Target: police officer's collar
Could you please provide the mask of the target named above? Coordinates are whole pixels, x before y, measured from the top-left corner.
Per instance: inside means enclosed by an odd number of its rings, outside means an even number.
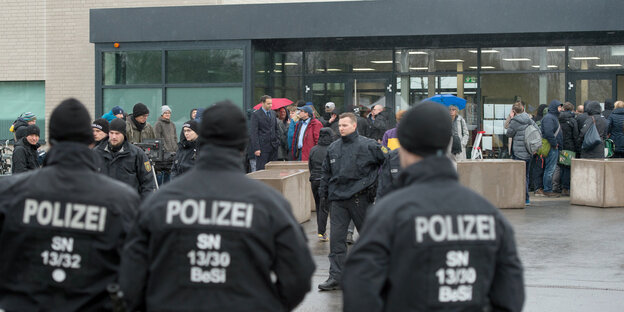
[[[341,136],[341,139],[345,142],[353,142],[359,135],[357,129],[354,132],[346,136]]]
[[[96,155],[86,144],[68,141],[63,141],[61,142],[52,142],[53,145],[47,154],[43,164],[45,166],[55,166],[57,165],[65,167],[69,167],[73,169],[86,168],[92,171],[96,171]]]
[[[403,187],[415,183],[431,182],[433,180],[451,180],[458,181],[458,174],[449,158],[445,156],[432,155],[424,158],[420,161],[411,165],[403,170],[399,178],[399,185]]]
[[[243,156],[242,152],[235,148],[226,147],[209,144],[202,144],[200,146],[200,155],[196,166],[200,169],[218,171],[230,171],[244,173],[243,164]]]

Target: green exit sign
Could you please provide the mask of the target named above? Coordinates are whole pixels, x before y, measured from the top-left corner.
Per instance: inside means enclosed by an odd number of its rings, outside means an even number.
[[[465,76],[464,79],[464,83],[476,83],[477,81],[477,77],[475,76]]]

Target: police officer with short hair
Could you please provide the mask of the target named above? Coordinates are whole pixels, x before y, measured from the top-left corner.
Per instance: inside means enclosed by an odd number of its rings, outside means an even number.
[[[49,131],[51,148],[42,169],[2,179],[0,185],[0,311],[41,311],[45,310],[80,311],[99,311],[112,309],[113,305],[107,291],[107,286],[117,281],[121,250],[126,234],[129,230],[139,202],[138,194],[121,183],[96,172],[95,158],[88,146],[93,140],[89,113],[81,103],[73,98],[64,101],[52,112],[49,123]]]
[[[400,177],[401,188],[381,199],[372,209],[359,239],[347,260],[343,279],[344,311],[521,311],[524,300],[523,270],[517,251],[512,227],[500,212],[484,198],[459,184],[457,174],[451,162],[444,154],[452,133],[450,118],[447,110],[438,103],[424,102],[409,110],[398,127],[398,138],[401,144],[400,161],[404,170]]]
[[[319,188],[319,196],[322,201],[328,200],[330,212],[330,252],[329,257],[330,263],[329,278],[317,287],[322,290],[332,290],[339,289],[344,261],[347,251],[346,240],[349,223],[352,219],[356,227],[360,231],[368,207],[374,200],[379,167],[383,164],[385,157],[381,149],[381,145],[374,141],[358,134],[357,127],[357,117],[352,113],[340,114],[339,127],[341,138],[330,145],[327,151],[327,155],[323,163],[323,173]]]
[[[115,179],[125,183],[133,187],[140,195],[143,198],[152,193],[156,187],[152,171],[152,167],[148,158],[144,151],[140,148],[130,143],[126,138],[126,123],[121,119],[116,118],[110,122],[109,129],[108,144],[99,144],[94,150],[98,156],[99,160],[99,171]]]
[[[310,289],[311,277],[315,268],[302,228],[294,218],[289,204],[279,193],[262,183],[246,177],[242,165],[243,152],[248,141],[248,136],[245,116],[239,108],[228,100],[214,105],[204,111],[200,125],[200,156],[191,170],[162,187],[159,191],[142,203],[136,225],[128,237],[124,250],[122,264],[121,285],[131,309],[173,311],[177,310],[230,311],[290,311],[299,304]]]

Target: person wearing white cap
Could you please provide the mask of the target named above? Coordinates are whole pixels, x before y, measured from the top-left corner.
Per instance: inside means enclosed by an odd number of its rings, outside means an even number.
[[[161,108],[161,115],[157,121],[154,126],[155,137],[162,140],[164,149],[165,155],[169,155],[177,151],[177,144],[176,129],[175,124],[171,121],[172,109],[167,105],[163,105]],[[158,177],[159,185],[170,180],[170,172],[166,170],[162,170],[162,171],[158,173]]]

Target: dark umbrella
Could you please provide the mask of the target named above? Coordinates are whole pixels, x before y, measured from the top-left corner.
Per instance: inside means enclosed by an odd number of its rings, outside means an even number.
[[[467,101],[464,99],[453,95],[447,94],[438,94],[424,100],[422,101],[431,101],[440,103],[448,107],[452,105],[457,106],[459,110],[463,110],[465,108]]]

